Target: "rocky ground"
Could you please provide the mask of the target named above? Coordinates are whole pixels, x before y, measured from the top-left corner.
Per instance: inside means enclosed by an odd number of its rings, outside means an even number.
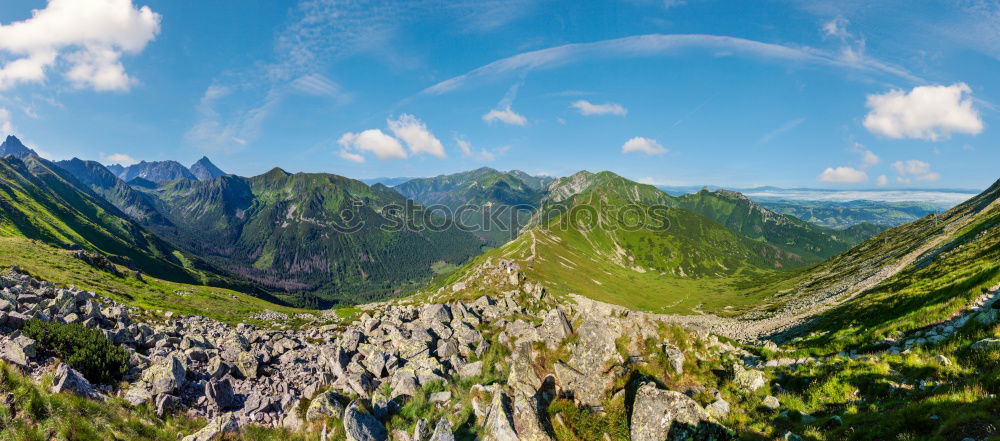
[[[608,402],[622,402],[628,410],[628,438],[635,440],[691,439],[713,440],[733,438],[736,434],[723,425],[732,405],[720,393],[678,380],[693,362],[725,367],[719,375],[736,388],[744,391],[770,390],[768,369],[826,361],[822,359],[775,359],[765,362],[738,346],[721,341],[705,327],[691,326],[682,333],[670,332],[672,318],[633,311],[579,297],[558,300],[546,294],[543,286],[524,279],[515,264],[506,261],[483,264],[471,277],[420,302],[415,299],[367,305],[359,316],[338,322],[287,329],[234,326],[195,316],[177,318],[130,308],[85,291],[37,280],[14,270],[0,276],[0,357],[38,379],[52,374],[52,391],[75,393],[98,401],[118,396],[136,406],[152,406],[158,414],[182,413],[207,419],[208,425],[183,440],[209,440],[249,425],[279,426],[295,430],[316,430],[315,421],[336,421],[340,427],[322,426],[320,439],[333,439],[335,429],[349,440],[450,441],[459,430],[480,439],[552,441],[567,422],[550,418],[549,406],[558,399],[599,415]],[[92,385],[83,375],[38,348],[36,342],[19,331],[30,319],[74,323],[97,329],[129,351],[131,368],[120,385]],[[980,298],[970,309],[931,330],[896,342],[886,351],[890,354],[945,338],[972,318],[996,320],[992,305],[1000,295],[996,289]],[[430,403],[427,415],[412,415],[403,409],[418,395]],[[777,411],[783,406],[775,396],[765,396],[759,406]],[[471,407],[468,427],[455,427],[455,417]],[[636,374],[661,369],[659,377]],[[999,345],[995,339],[977,344]],[[488,285],[492,294],[478,294]]]
[[[501,354],[509,373],[504,381],[472,385],[469,392],[478,436],[497,440],[553,439],[552,426],[543,408],[556,397],[569,398],[582,407],[599,409],[604,399],[616,391],[623,367],[639,358],[659,355],[644,353],[641,347],[620,347],[624,335],[628,342],[651,338],[677,371],[682,371],[686,354],[661,335],[659,322],[652,316],[594,302],[559,304],[546,295],[542,286],[525,281],[506,262],[483,270],[499,285],[501,296],[480,296],[474,300],[418,305],[395,302],[368,306],[364,313],[350,321],[294,330],[263,329],[245,325],[231,326],[201,317],[162,318],[83,291],[33,279],[14,270],[0,277],[0,313],[2,358],[38,378],[54,373],[53,392],[72,392],[98,400],[118,395],[134,405],[151,404],[159,414],[181,412],[207,418],[210,424],[185,440],[206,440],[248,424],[302,428],[311,420],[332,417],[342,422],[348,440],[383,440],[389,437],[407,441],[453,439],[449,420],[417,422],[415,432],[389,431],[383,423],[424,386],[456,379],[475,381],[484,379],[484,362],[497,363],[488,353]],[[36,343],[18,330],[31,319],[81,324],[98,329],[130,352],[130,368],[122,387],[94,386],[75,370],[38,350]],[[636,439],[661,439],[680,430],[698,439],[720,439],[731,434],[704,408],[684,393],[664,390],[651,381],[637,385],[631,429]],[[714,354],[725,353],[737,360],[750,354],[702,333]],[[440,408],[459,408],[464,398],[443,391],[430,397]],[[564,351],[568,356],[547,366],[539,360],[547,351]]]

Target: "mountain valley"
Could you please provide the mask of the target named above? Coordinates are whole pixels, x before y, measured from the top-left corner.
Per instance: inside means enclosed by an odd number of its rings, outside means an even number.
[[[0,160],[0,287],[0,388],[14,391],[12,404],[0,404],[0,434],[26,440],[29,434],[87,432],[101,439],[210,439],[401,441],[472,439],[561,441],[655,439],[880,439],[903,432],[930,439],[1000,436],[995,427],[1000,319],[1000,183],[949,210],[891,228],[862,222],[838,229],[804,221],[729,190],[702,191],[675,196],[606,171],[551,178],[485,168],[385,186],[325,173],[289,173],[277,167],[253,178],[227,174],[204,158],[189,169],[169,160],[116,169],[88,160],[46,161],[11,136]],[[516,216],[492,226],[488,211],[516,209]],[[907,421],[932,413],[943,424],[914,426]],[[890,418],[876,429],[870,423],[880,415]],[[83,346],[107,355],[87,358]],[[35,413],[34,402],[54,410]]]

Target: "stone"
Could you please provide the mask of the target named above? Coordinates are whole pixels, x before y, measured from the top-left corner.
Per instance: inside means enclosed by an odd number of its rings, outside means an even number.
[[[386,441],[388,438],[388,434],[384,426],[370,414],[362,409],[356,401],[352,401],[345,410],[343,421],[344,428],[347,441]]]
[[[213,407],[224,410],[230,408],[234,404],[235,396],[231,381],[227,378],[219,380],[213,378],[206,382],[205,387],[205,395],[209,400]]]
[[[256,379],[258,375],[260,363],[258,357],[251,353],[246,351],[243,351],[238,354],[236,361],[236,367],[238,371],[244,378],[251,379]]]
[[[73,393],[83,397],[98,400],[104,399],[101,395],[96,392],[90,382],[77,371],[64,363],[60,363],[53,378],[53,384],[50,390],[53,393]]]
[[[412,441],[428,441],[432,434],[429,423],[425,419],[421,418],[422,419],[418,420],[414,428],[414,432],[412,437]]]
[[[514,423],[511,414],[511,405],[510,400],[503,391],[497,391],[494,395],[492,402],[486,416],[483,428],[484,439],[488,441],[520,441],[514,427]]]
[[[561,343],[565,339],[571,335],[572,331],[571,325],[563,312],[559,308],[554,308],[548,312],[544,320],[538,329],[539,335],[546,343],[549,349],[556,349]]]
[[[430,394],[429,402],[434,403],[446,403],[451,400],[453,394],[449,391],[443,391],[441,392],[437,392]]]
[[[641,385],[636,392],[630,424],[631,441],[677,441],[684,440],[701,441],[734,439],[733,435],[724,427],[714,422],[708,412],[692,399],[678,392],[658,389],[652,382]]]
[[[942,354],[938,354],[935,358],[936,361],[942,366],[947,367],[951,365],[953,363],[946,356]]]
[[[143,372],[142,381],[149,386],[149,390],[152,395],[170,394],[184,385],[186,375],[186,371],[180,360],[176,357],[172,355],[163,359],[159,362],[148,368]]]
[[[685,358],[683,352],[677,347],[671,344],[664,344],[663,350],[671,367],[677,375],[682,375],[684,371],[684,364]]]
[[[788,431],[786,431],[783,435],[781,439],[783,440],[781,441],[803,441],[802,437],[792,432]]]
[[[970,348],[975,351],[979,351],[983,352],[988,351],[1000,350],[1000,338],[987,338],[978,341],[972,344]]]
[[[457,370],[458,376],[462,379],[467,379],[477,377],[482,375],[483,367],[483,363],[481,360],[472,363],[468,363],[463,365]]]
[[[158,395],[155,404],[157,415],[161,418],[170,413],[175,409],[180,402],[179,398],[173,395],[167,394]]]
[[[344,396],[332,391],[328,391],[320,394],[313,398],[308,407],[306,413],[306,420],[311,421],[323,418],[332,418],[339,419],[343,418],[345,410],[344,402],[347,400]]]
[[[514,428],[519,439],[523,441],[552,441],[553,437],[546,431],[541,410],[541,404],[539,400],[536,396],[530,396],[516,395],[513,399],[512,419]]]
[[[708,413],[713,417],[718,420],[722,420],[726,418],[730,411],[730,405],[726,400],[720,399],[710,404],[705,408]]]
[[[430,441],[455,441],[452,427],[449,421],[445,418],[441,418],[435,427],[434,431],[429,440]]]
[[[770,396],[765,397],[762,403],[763,406],[771,410],[776,410],[780,407],[780,403],[777,397],[772,396],[768,395]]]
[[[219,439],[228,434],[239,434],[239,426],[238,422],[233,414],[228,414],[222,415],[209,422],[210,423],[194,434],[182,438],[182,441],[211,441]]]
[[[762,371],[751,369],[745,369],[738,365],[734,366],[734,376],[733,381],[737,387],[745,391],[752,392],[757,390],[767,384],[767,378]]]
[[[34,340],[22,334],[19,334],[15,337],[7,340],[4,346],[3,355],[3,359],[20,366],[27,366],[30,359],[36,355],[36,344]]]
[[[213,378],[220,379],[226,375],[231,370],[227,362],[223,361],[221,357],[216,356],[211,358],[208,363],[207,370],[208,375]]]
[[[451,310],[447,305],[439,304],[433,304],[425,307],[420,313],[421,320],[427,323],[437,322],[444,323],[451,322],[452,318]]]

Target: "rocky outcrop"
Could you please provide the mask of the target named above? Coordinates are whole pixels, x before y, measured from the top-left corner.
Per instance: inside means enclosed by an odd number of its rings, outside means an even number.
[[[360,408],[358,402],[352,402],[346,409],[344,413],[343,422],[347,441],[385,441],[389,438],[384,426],[368,412]]]
[[[678,392],[659,389],[652,383],[645,383],[636,392],[630,424],[631,441],[706,441],[735,439],[728,430],[714,421],[707,411],[690,398]]]

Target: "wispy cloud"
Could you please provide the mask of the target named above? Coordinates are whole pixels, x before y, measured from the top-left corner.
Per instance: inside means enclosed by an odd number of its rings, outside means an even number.
[[[458,76],[440,82],[424,90],[422,94],[443,94],[476,83],[493,80],[516,74],[523,74],[534,71],[557,68],[581,61],[599,58],[629,58],[674,55],[686,49],[700,49],[710,53],[726,52],[731,54],[773,61],[833,67],[896,77],[915,83],[924,82],[920,78],[901,68],[865,55],[846,57],[841,53],[806,47],[796,47],[726,36],[698,34],[648,34],[587,43],[575,43],[522,53],[495,61]]]
[[[805,118],[798,118],[786,122],[767,133],[757,141],[757,145],[766,144],[785,133],[795,129],[805,121]]]
[[[509,149],[509,146],[503,146],[493,151],[485,149],[475,150],[472,146],[470,142],[465,139],[460,135],[456,134],[454,139],[461,152],[463,157],[469,158],[480,161],[492,161],[504,153]]]
[[[608,115],[627,116],[628,110],[623,106],[616,103],[611,103],[595,104],[585,100],[579,100],[571,103],[571,107],[577,109],[581,115],[587,116],[600,115]]]

